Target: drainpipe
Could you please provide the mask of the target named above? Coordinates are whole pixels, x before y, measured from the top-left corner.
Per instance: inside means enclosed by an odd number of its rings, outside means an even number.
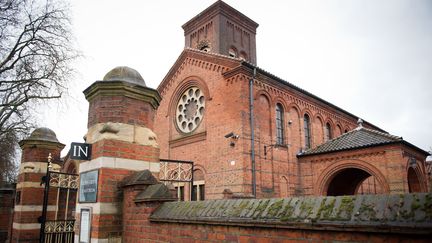
[[[252,175],[252,193],[254,198],[256,198],[256,179],[255,158],[255,153],[254,144],[255,138],[254,129],[254,125],[253,104],[253,83],[256,76],[256,67],[254,67],[253,74],[253,75],[249,82],[249,86],[250,106],[250,117],[251,137],[251,155]]]

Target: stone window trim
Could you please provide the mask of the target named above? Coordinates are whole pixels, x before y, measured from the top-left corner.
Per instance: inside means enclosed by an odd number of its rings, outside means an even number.
[[[208,88],[205,82],[200,78],[196,76],[191,76],[187,77],[181,82],[179,84],[173,92],[173,94],[170,99],[169,104],[166,116],[172,117],[171,118],[175,128],[178,132],[184,134],[178,128],[176,124],[176,114],[178,102],[184,92],[185,92],[191,87],[198,87],[203,93],[205,98],[206,104],[206,106],[211,99],[211,97]],[[203,123],[202,121],[200,126],[202,126],[204,122]],[[203,132],[201,128],[199,132]],[[205,116],[204,119],[205,121]]]
[[[198,128],[202,121],[204,117],[206,100],[204,94],[198,86],[192,86],[188,88],[181,94],[176,106],[175,121],[178,130],[183,133],[190,133],[194,131]]]

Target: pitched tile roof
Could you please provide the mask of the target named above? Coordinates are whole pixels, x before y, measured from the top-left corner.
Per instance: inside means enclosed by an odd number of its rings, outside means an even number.
[[[402,136],[400,137],[374,130],[360,126],[355,129],[315,147],[316,148],[309,149],[298,155],[299,156],[313,155],[318,154],[348,150],[361,148],[381,145],[393,143],[398,142],[403,142]]]

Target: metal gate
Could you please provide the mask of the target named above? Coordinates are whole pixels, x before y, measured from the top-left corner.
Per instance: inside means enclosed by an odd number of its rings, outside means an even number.
[[[179,183],[184,182],[189,184],[189,192],[190,200],[192,200],[192,192],[193,184],[194,178],[193,180],[194,163],[191,161],[172,160],[168,159],[160,159],[160,165],[159,180],[165,183]]]
[[[47,243],[70,243],[74,242],[75,209],[77,192],[79,180],[79,175],[75,174],[71,174],[52,171],[51,153],[48,158],[48,167],[46,175],[42,179],[41,184],[45,184],[43,207],[42,215],[40,218],[41,227],[40,234],[40,242]]]

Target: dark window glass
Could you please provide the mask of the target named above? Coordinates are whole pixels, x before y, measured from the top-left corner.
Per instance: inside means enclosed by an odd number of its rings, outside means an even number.
[[[308,115],[306,113],[304,116],[304,128],[305,144],[305,148],[307,149],[311,147],[310,128],[310,119]]]
[[[175,187],[175,188],[177,192],[178,199],[181,201],[184,201],[184,186],[178,186],[180,187]]]
[[[276,107],[276,144],[282,145],[283,143],[284,145],[284,130],[283,123],[284,125],[283,118],[283,108],[281,104],[277,104]]]
[[[195,184],[192,188],[192,195],[191,200],[193,201],[197,201],[197,187]]]
[[[325,132],[325,141],[327,141],[331,139],[332,139],[332,132],[331,127],[329,123],[326,123]]]
[[[199,200],[205,200],[205,185],[201,184],[203,185],[199,185],[199,192],[200,190],[199,194],[200,196]]]

